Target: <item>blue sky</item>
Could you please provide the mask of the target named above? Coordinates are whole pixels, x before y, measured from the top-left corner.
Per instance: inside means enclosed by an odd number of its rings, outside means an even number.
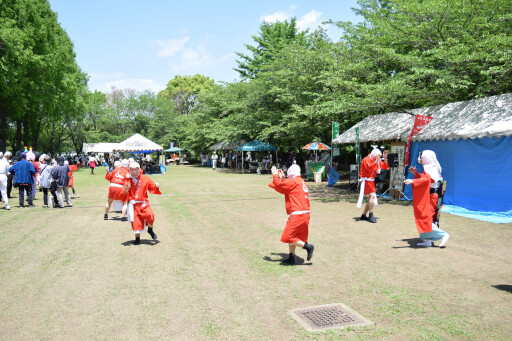
[[[156,92],[165,88],[168,81],[178,75],[202,74],[216,81],[232,82],[238,80],[238,73],[232,69],[237,66],[235,52],[248,53],[244,44],[256,45],[251,36],[259,34],[259,28],[264,19],[268,22],[283,21],[296,16],[299,29],[313,29],[326,20],[359,22],[360,18],[350,9],[357,6],[356,0],[275,1],[193,0],[188,1],[160,0],[49,0],[52,10],[58,14],[58,21],[73,41],[78,64],[89,76],[89,89],[110,92],[112,86],[121,89],[132,88],[139,91],[150,89]],[[328,35],[337,42],[340,34],[338,30],[330,26]]]

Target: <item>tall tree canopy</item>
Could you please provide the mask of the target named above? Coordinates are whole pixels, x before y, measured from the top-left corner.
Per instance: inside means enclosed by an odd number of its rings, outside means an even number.
[[[82,73],[75,61],[72,42],[57,21],[57,17],[46,0],[0,0],[0,148],[4,150],[8,138],[17,150],[24,144],[37,148],[44,125],[55,126],[51,131],[58,134],[61,127],[54,125],[66,115],[70,117],[78,114],[81,110],[82,103],[79,97],[86,92],[86,75]]]
[[[113,89],[111,93],[89,93],[85,90],[86,78],[75,64],[71,41],[57,23],[45,0],[0,0],[0,149],[7,139],[10,145],[34,144],[38,141],[44,148],[73,148],[78,151],[81,141],[118,141],[136,132],[143,134],[162,144],[174,141],[191,150],[199,152],[220,141],[261,139],[276,145],[282,150],[297,148],[313,140],[330,140],[331,121],[339,121],[341,132],[366,116],[393,111],[406,111],[415,108],[512,92],[512,2],[489,0],[359,0],[355,10],[363,20],[356,24],[335,21],[336,13],[331,13],[332,23],[342,29],[340,39],[333,43],[323,30],[298,32],[295,18],[288,22],[262,23],[258,34],[252,37],[256,45],[245,45],[249,54],[238,53],[238,68],[242,81],[218,84],[204,75],[175,76],[158,95],[148,92],[138,93],[132,90]]]
[[[286,46],[293,45],[308,46],[307,31],[299,32],[296,26],[296,18],[292,18],[289,23],[288,21],[273,23],[263,22],[260,27],[260,36],[252,36],[253,40],[257,43],[257,47],[245,43],[245,46],[252,55],[248,55],[239,52],[235,53],[242,59],[237,61],[238,67],[234,69],[240,73],[242,79],[249,79],[253,78],[261,71],[263,67],[275,59]]]

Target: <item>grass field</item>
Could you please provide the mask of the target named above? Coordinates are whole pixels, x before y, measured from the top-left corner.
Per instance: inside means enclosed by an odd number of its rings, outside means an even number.
[[[382,201],[375,211],[378,223],[358,222],[362,210],[355,207],[356,194],[347,190],[343,182],[330,189],[325,184],[308,182],[311,205],[310,240],[316,247],[312,262],[301,260],[297,266],[282,265],[281,258],[287,255],[287,245],[278,241],[287,219],[283,196],[269,188],[270,175],[237,174],[190,166],[170,166],[166,175],[151,176],[160,184],[163,195],[149,197],[156,217],[155,226],[159,241],[152,241],[147,233],[142,235],[142,245],[134,246],[130,224],[119,221],[120,214],[111,212],[109,221],[102,220],[108,187],[102,168],[92,177],[86,169],[75,172],[76,197],[70,209],[42,209],[42,193],[37,193],[36,208],[17,208],[17,198],[11,199],[11,211],[0,209],[1,244],[0,291],[0,340],[139,340],[143,339],[192,340],[510,340],[512,333],[512,224],[492,224],[445,214],[441,216],[442,227],[452,236],[445,249],[412,247],[418,240],[411,205]],[[287,312],[292,309],[339,302],[344,303],[376,324],[368,327],[312,333],[302,328]],[[305,250],[298,249],[297,255],[305,259]]]

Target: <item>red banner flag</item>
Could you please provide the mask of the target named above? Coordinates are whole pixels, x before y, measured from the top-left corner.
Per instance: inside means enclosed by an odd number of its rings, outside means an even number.
[[[408,166],[409,164],[409,156],[410,144],[412,136],[416,135],[417,134],[426,126],[431,122],[433,118],[428,116],[420,115],[415,115],[415,119],[413,128],[408,138],[405,155],[405,165]]]

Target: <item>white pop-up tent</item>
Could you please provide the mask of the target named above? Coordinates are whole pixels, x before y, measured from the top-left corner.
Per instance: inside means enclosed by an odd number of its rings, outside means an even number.
[[[84,143],[83,146],[83,152],[86,153],[112,153],[115,148],[120,144],[116,143]]]
[[[118,144],[112,151],[127,152],[148,152],[163,151],[163,147],[148,139],[140,134],[136,133],[136,134]]]

